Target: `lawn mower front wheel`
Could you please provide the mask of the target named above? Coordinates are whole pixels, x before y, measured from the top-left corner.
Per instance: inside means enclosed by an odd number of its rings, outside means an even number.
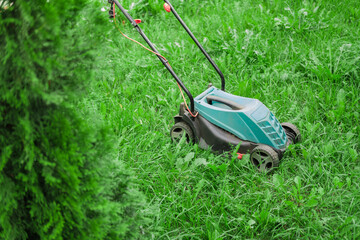
[[[275,168],[279,166],[279,156],[277,152],[272,148],[270,146],[264,145],[259,145],[252,150],[250,154],[250,159],[253,165],[261,172],[262,172],[266,173],[271,171]]]

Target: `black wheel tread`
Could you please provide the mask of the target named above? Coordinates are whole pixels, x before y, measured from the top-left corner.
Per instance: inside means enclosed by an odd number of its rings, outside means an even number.
[[[255,153],[260,152],[270,157],[272,161],[272,167],[268,170],[263,172],[269,172],[273,170],[274,168],[278,167],[280,162],[278,153],[272,148],[270,146],[264,145],[259,145],[252,150],[250,154],[250,159],[252,163],[255,167],[257,167],[253,161],[253,157]],[[261,171],[259,168],[257,169],[260,171]]]
[[[177,128],[181,128],[181,129],[185,130],[186,133],[189,137],[189,141],[192,142],[194,138],[194,136],[191,128],[187,123],[183,122],[179,122],[175,124],[174,125],[171,129],[170,134],[172,140],[175,141],[173,137],[173,130]]]
[[[294,144],[300,142],[301,142],[301,134],[298,128],[293,124],[288,122],[283,122],[285,123],[281,123],[281,125],[284,129],[286,131],[290,131],[290,133],[291,133],[295,136],[293,144],[294,142]]]

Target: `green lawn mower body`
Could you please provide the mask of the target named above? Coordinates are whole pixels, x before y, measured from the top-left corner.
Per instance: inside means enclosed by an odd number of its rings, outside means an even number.
[[[195,98],[195,109],[199,114],[195,119],[185,107],[184,103],[180,104],[179,114],[174,117],[176,123],[171,130],[171,136],[173,141],[179,141],[185,134],[187,142],[193,142],[198,144],[203,149],[210,149],[218,153],[226,152],[238,147],[237,151],[242,154],[251,153],[254,148],[266,146],[276,152],[280,160],[289,145],[300,141],[301,136],[298,129],[290,123],[280,123],[269,109],[262,103],[256,99],[247,98],[230,94],[214,87],[211,87]]]
[[[233,95],[220,90],[214,87],[211,87],[200,95],[195,98],[195,110],[208,121],[217,126],[231,133],[240,139],[253,142],[259,144],[265,144],[279,150],[282,150],[286,148],[287,138],[286,134],[281,125],[275,117],[266,106],[256,99],[247,98]]]
[[[185,107],[184,103],[180,104],[179,114],[174,117],[175,123],[171,130],[170,134],[173,141],[177,142],[184,138],[188,142],[193,142],[198,144],[201,149],[209,149],[219,154],[232,151],[236,148],[239,158],[244,154],[250,154],[250,160],[257,169],[262,172],[268,172],[279,166],[279,163],[284,153],[289,145],[297,143],[302,139],[299,130],[291,123],[280,123],[266,106],[258,100],[229,94],[222,91],[214,87],[211,87],[195,98],[195,109],[199,113],[196,118],[192,117],[189,112]]]

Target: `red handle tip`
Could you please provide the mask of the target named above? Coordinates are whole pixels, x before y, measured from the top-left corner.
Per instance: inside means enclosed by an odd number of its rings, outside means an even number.
[[[171,7],[166,3],[164,3],[164,7],[165,11],[170,12],[171,12]]]

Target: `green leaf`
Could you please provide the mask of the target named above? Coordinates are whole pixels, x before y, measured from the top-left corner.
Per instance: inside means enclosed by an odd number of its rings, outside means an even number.
[[[314,207],[318,205],[318,201],[314,199],[309,199],[311,200],[307,201],[306,206],[309,207]]]
[[[193,164],[193,166],[198,166],[202,165],[206,166],[208,163],[205,158],[199,158],[195,159],[195,160]]]
[[[176,167],[180,170],[181,170],[184,163],[184,160],[182,158],[178,158],[176,162]]]
[[[293,206],[295,205],[294,202],[290,201],[285,201],[285,205],[286,203],[287,205],[292,207]]]
[[[251,226],[255,225],[256,223],[257,222],[252,219],[251,219],[248,221],[248,225]]]
[[[283,181],[282,177],[278,174],[274,174],[273,177],[273,183],[275,187],[276,188],[278,189],[283,187]]]
[[[184,162],[188,162],[194,158],[195,154],[194,152],[191,152],[187,154],[184,160]]]
[[[298,176],[297,175],[294,179],[294,181],[298,190],[299,189],[301,188],[301,178]]]

